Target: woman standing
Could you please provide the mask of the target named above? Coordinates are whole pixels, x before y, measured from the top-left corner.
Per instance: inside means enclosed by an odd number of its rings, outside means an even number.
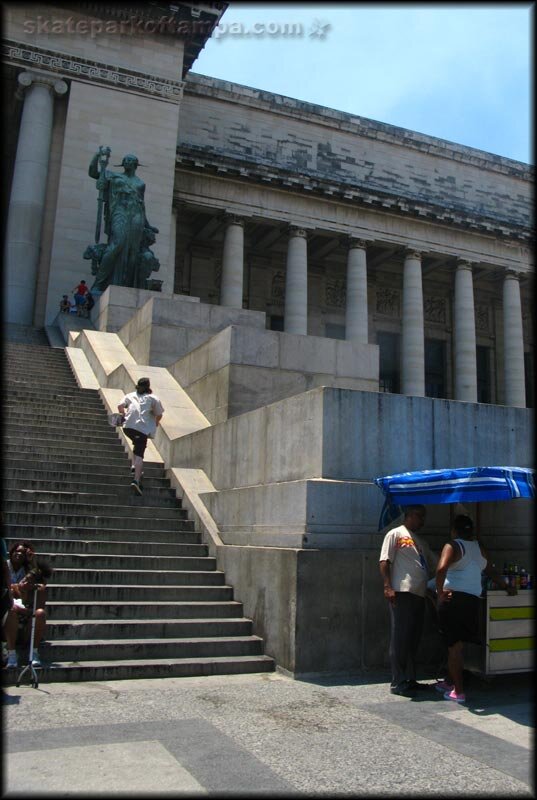
[[[480,605],[480,597],[482,590],[481,576],[482,570],[510,594],[516,594],[516,589],[510,586],[491,564],[486,553],[477,538],[471,518],[465,515],[457,515],[454,520],[451,531],[451,541],[444,546],[438,564],[436,574],[437,606],[440,631],[448,647],[448,674],[445,680],[438,683],[436,688],[444,693],[444,698],[461,703],[466,701],[463,685],[463,642],[478,642]]]

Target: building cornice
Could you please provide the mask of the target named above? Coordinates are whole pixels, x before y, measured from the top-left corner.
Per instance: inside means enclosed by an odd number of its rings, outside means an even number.
[[[273,114],[291,117],[368,138],[411,149],[464,164],[530,181],[534,181],[535,171],[533,166],[519,161],[403,128],[356,115],[289,97],[191,72],[186,79],[185,95],[211,97],[236,104],[265,110]]]
[[[2,59],[4,63],[16,67],[37,69],[50,72],[64,79],[71,79],[121,89],[128,92],[150,95],[172,103],[179,103],[183,95],[184,81],[173,81],[131,70],[57,52],[13,40],[2,39]]]
[[[392,195],[384,191],[349,183],[345,183],[290,171],[271,165],[234,158],[189,145],[178,147],[176,153],[176,167],[209,174],[253,182],[263,186],[271,185],[275,188],[285,189],[311,195],[321,195],[329,199],[350,202],[376,210],[381,209],[395,214],[416,217],[428,221],[525,243],[533,242],[532,231],[529,227],[506,223],[504,219],[496,219],[492,216],[482,216],[444,203],[440,205],[410,198]]]

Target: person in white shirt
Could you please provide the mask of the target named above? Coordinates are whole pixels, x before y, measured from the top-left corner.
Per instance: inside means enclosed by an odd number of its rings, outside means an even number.
[[[389,531],[384,538],[379,560],[384,589],[384,595],[389,604],[391,631],[389,652],[392,674],[391,693],[404,696],[413,696],[415,692],[429,686],[417,683],[415,660],[424,625],[426,595],[428,576],[433,574],[437,559],[426,543],[417,536],[417,531],[423,527],[426,513],[424,505],[410,505],[405,507],[404,524]]]
[[[148,438],[153,438],[164,412],[164,408],[157,396],[152,393],[149,378],[144,377],[137,380],[136,391],[126,394],[118,406],[118,410],[125,418],[123,430],[133,443],[134,460],[133,458],[134,474],[131,485],[137,494],[142,495],[141,478],[143,470],[143,460]]]
[[[435,688],[444,693],[444,698],[460,703],[466,700],[463,687],[463,645],[465,641],[479,643],[479,632],[480,596],[482,592],[482,572],[493,578],[509,594],[516,594],[516,589],[511,587],[490,562],[486,553],[475,533],[472,520],[469,516],[461,514],[454,518],[451,530],[451,541],[444,546],[438,563],[436,575],[437,604],[439,628],[448,649],[448,673],[445,679],[439,682]]]

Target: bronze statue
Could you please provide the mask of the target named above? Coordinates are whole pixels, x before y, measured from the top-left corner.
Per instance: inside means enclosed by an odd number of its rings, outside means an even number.
[[[146,217],[144,197],[146,184],[134,174],[139,164],[138,158],[132,154],[125,155],[120,165],[125,169],[123,174],[109,171],[107,167],[111,150],[107,147],[100,147],[89,165],[89,175],[96,180],[99,193],[95,243],[86,248],[83,258],[92,260],[92,273],[96,276],[91,292],[101,293],[111,284],[145,289],[151,272],[159,269],[160,263],[149,246],[155,242],[155,234],[159,232],[157,228],[150,225]],[[100,243],[101,221],[104,212],[104,231],[108,239],[107,244]]]

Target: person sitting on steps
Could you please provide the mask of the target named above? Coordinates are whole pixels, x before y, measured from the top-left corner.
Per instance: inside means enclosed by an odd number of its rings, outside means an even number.
[[[153,438],[165,410],[157,396],[152,394],[149,378],[143,377],[138,380],[135,391],[125,395],[118,407],[119,413],[125,416],[123,431],[133,441],[134,463],[134,474],[131,485],[138,495],[142,495],[141,479],[143,468],[143,460],[148,438]]]
[[[18,640],[22,644],[28,644],[31,633],[31,627],[30,622],[33,616],[34,591],[37,591],[35,622],[32,665],[39,668],[41,664],[38,648],[44,634],[46,625],[46,614],[42,600],[47,582],[53,572],[48,562],[37,558],[36,566],[32,567],[18,583],[12,584],[13,605],[7,616],[4,626],[4,634],[6,638],[8,658],[6,668],[18,668],[18,660],[16,648]]]

